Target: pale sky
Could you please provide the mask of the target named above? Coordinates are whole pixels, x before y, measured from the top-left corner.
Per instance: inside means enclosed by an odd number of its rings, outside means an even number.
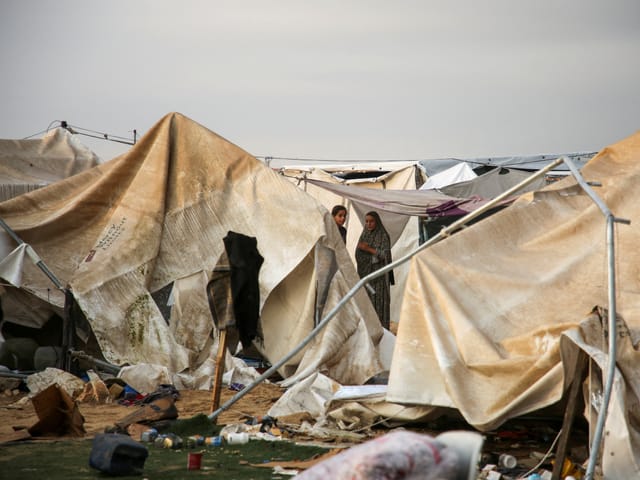
[[[86,129],[129,138],[136,128],[139,138],[167,113],[177,110],[256,156],[333,160],[414,160],[445,157],[476,157],[597,151],[640,130],[640,3],[636,0],[435,1],[319,0],[179,1],[0,0],[0,106],[0,138],[24,138],[43,131],[60,119]],[[127,146],[80,136],[79,140],[106,160],[126,150]]]

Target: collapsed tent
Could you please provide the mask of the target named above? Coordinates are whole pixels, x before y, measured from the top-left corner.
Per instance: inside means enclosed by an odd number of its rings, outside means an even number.
[[[63,128],[56,128],[48,133],[41,139],[16,140],[0,139],[0,202],[29,191],[34,190],[76,174],[82,171],[97,165],[100,161],[96,154],[83,145],[72,135]]]
[[[104,358],[115,365],[149,363],[167,367],[178,387],[209,388],[215,348],[214,328],[205,290],[212,272],[224,250],[223,240],[231,231],[256,239],[257,251],[265,259],[259,273],[259,335],[254,346],[271,362],[279,360],[313,329],[319,297],[328,311],[359,280],[330,215],[316,201],[238,147],[182,115],[174,113],[163,117],[128,153],[69,178],[0,204],[0,216],[41,258],[71,292],[91,328],[80,332],[83,342],[94,336]],[[365,292],[359,292],[319,337],[279,371],[285,379],[299,370],[321,370],[341,383],[358,384],[382,370],[376,346],[384,334]],[[10,271],[20,270],[20,282],[5,295],[29,293],[60,310],[64,305],[64,297],[24,255],[5,265]],[[151,294],[171,285],[173,305],[168,323]],[[0,237],[0,258],[6,258],[17,246],[4,231]],[[330,276],[317,265],[333,265]]]
[[[594,307],[608,308],[606,220],[600,210],[571,176],[538,191],[526,194],[508,208],[427,249],[411,260],[386,399],[391,402],[431,408],[446,407],[458,409],[469,423],[482,431],[494,428],[509,419],[557,403],[576,372],[570,360],[580,348],[592,358],[592,376],[598,377],[606,359],[606,327]],[[595,190],[616,217],[632,220],[630,225],[618,225],[615,232],[617,300],[620,329],[618,336],[626,343],[617,360],[616,382],[602,458],[606,478],[632,478],[640,474],[640,460],[633,452],[640,451],[637,407],[640,382],[633,371],[637,355],[640,304],[637,248],[640,232],[637,221],[640,209],[634,193],[640,180],[640,132],[603,150],[580,170],[586,181],[602,185]],[[599,408],[597,381],[584,402],[597,412]]]

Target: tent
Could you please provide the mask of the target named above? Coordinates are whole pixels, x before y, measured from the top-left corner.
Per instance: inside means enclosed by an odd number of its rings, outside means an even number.
[[[523,195],[512,206],[422,251],[412,259],[408,275],[386,399],[390,402],[433,409],[454,407],[474,427],[487,432],[509,419],[557,403],[575,375],[574,358],[578,349],[585,351],[591,360],[590,389],[586,389],[585,405],[589,405],[588,420],[600,409],[598,379],[607,355],[606,316],[601,313],[608,305],[606,221],[600,210],[571,176],[537,191]],[[640,433],[637,429],[640,381],[635,370],[640,324],[640,278],[638,271],[637,245],[640,241],[640,230],[637,220],[640,210],[635,193],[640,180],[640,132],[606,148],[580,169],[584,179],[594,184],[596,192],[616,217],[631,220],[631,225],[617,224],[615,234],[618,334],[621,343],[602,459],[606,478],[636,478],[640,473]]]
[[[101,162],[98,156],[82,144],[66,130],[61,128],[56,128],[47,133],[43,138],[22,140],[0,139],[0,202],[21,194],[58,181],[95,166]]]
[[[337,204],[345,205],[349,213],[347,217],[347,240],[346,245],[350,260],[355,266],[355,251],[357,242],[364,225],[364,214],[370,210],[377,210],[391,238],[393,258],[399,258],[410,252],[419,242],[418,218],[406,210],[411,202],[406,195],[415,194],[417,186],[422,180],[422,175],[416,168],[415,162],[373,162],[355,165],[295,166],[280,169],[279,173],[315,198],[329,211]],[[408,265],[403,265],[394,270],[395,285],[391,287],[391,323],[398,323],[400,315],[400,306]],[[396,209],[392,208],[392,203],[389,198],[396,193],[401,194],[394,197]],[[444,196],[435,194],[437,204]]]
[[[466,163],[473,169],[492,169],[498,167],[512,169],[534,171],[540,170],[558,158],[563,157],[569,158],[578,168],[582,168],[589,160],[595,156],[597,152],[571,152],[573,153],[553,154],[525,155],[498,157],[481,157],[460,159],[458,158],[441,158],[422,160],[418,162],[419,168],[429,177],[433,176],[437,174],[462,163]],[[557,175],[566,175],[568,172],[566,165],[558,165],[552,172]]]
[[[90,342],[93,337],[105,359],[115,365],[147,363],[167,367],[177,387],[208,388],[211,384],[212,361],[216,349],[214,328],[205,290],[213,270],[225,249],[223,241],[232,231],[255,239],[264,262],[259,272],[260,335],[254,340],[255,347],[271,362],[278,360],[311,331],[317,316],[318,291],[322,290],[325,310],[335,304],[359,279],[331,217],[320,204],[237,146],[176,112],[163,117],[129,152],[69,178],[1,203],[0,216],[42,259],[63,285],[67,285],[91,328],[79,329],[80,341]],[[365,292],[360,292],[315,341],[279,370],[283,377],[291,377],[299,368],[321,370],[341,383],[361,383],[381,370],[377,346],[383,333]],[[7,296],[28,293],[57,309],[64,307],[64,297],[23,253],[18,253],[14,241],[4,231],[0,237],[0,276],[10,277],[18,270],[19,283],[7,289]],[[173,305],[168,323],[151,294],[172,287]],[[335,265],[329,274],[318,265]]]

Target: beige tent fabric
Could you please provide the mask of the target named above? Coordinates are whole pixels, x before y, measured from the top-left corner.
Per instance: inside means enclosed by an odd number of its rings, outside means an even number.
[[[0,139],[0,202],[24,193],[63,179],[97,165],[100,161],[96,154],[80,143],[73,135],[61,128],[57,128],[47,133],[43,138],[39,139],[16,140]]]
[[[336,250],[342,242],[328,213],[317,202],[238,147],[182,115],[173,113],[160,120],[128,153],[68,179],[0,204],[0,216],[28,243],[32,245],[52,271],[73,290],[74,295],[88,319],[107,360],[114,363],[152,363],[165,366],[173,373],[197,369],[209,342],[202,338],[211,315],[204,311],[206,275],[210,273],[224,249],[223,239],[230,230],[254,237],[264,261],[259,278],[265,355],[274,363],[309,333],[313,317],[312,298],[315,293],[313,253],[317,243],[336,251],[340,261],[347,259],[344,248]],[[339,382],[362,382],[381,369],[375,347],[382,334],[381,328],[363,323],[370,310],[364,291],[353,300],[349,314],[339,314],[315,343],[297,361],[324,368]],[[170,329],[149,293],[175,281],[185,289],[177,298],[189,299],[198,288],[204,298],[190,306],[181,303]],[[26,288],[42,296],[43,274],[25,263],[22,281]],[[355,271],[342,271],[333,278],[332,290],[345,291],[357,281]],[[368,351],[372,356],[352,366],[350,348]],[[291,363],[281,373],[288,375],[297,368]],[[61,295],[51,301],[61,306]],[[5,235],[0,242],[9,242]]]
[[[607,278],[606,221],[598,209],[571,176],[538,192],[526,194],[510,207],[425,250],[412,259],[403,301],[401,320],[392,363],[387,400],[396,403],[453,407],[459,409],[469,423],[484,431],[493,428],[508,419],[546,406],[560,399],[563,389],[563,369],[558,342],[562,333],[576,328],[596,305],[607,306]],[[618,313],[625,318],[631,330],[640,329],[640,282],[638,248],[640,241],[640,204],[636,193],[640,184],[640,137],[639,133],[603,150],[581,170],[586,181],[603,183],[595,190],[616,216],[632,220],[630,225],[617,224],[615,236],[618,295]]]
[[[605,479],[623,479],[640,478],[640,432],[637,427],[639,423],[640,377],[637,366],[640,360],[638,328],[630,329],[624,318],[616,317],[617,328],[616,367],[602,445],[602,468]],[[608,370],[608,340],[607,336],[608,324],[608,311],[598,308],[585,318],[578,328],[567,331],[561,336],[561,354],[566,372],[572,373],[579,349],[588,354],[590,361],[589,370],[591,374],[584,385],[583,394],[586,407],[585,415],[589,422],[592,436],[602,405],[603,391],[602,372]],[[639,317],[636,312],[633,317]]]

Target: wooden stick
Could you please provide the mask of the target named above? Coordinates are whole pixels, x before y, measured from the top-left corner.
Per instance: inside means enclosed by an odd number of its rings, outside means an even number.
[[[552,474],[552,480],[560,480],[566,456],[567,448],[576,408],[583,380],[585,370],[588,363],[586,353],[581,349],[579,349],[577,358],[575,368],[568,371],[576,372],[568,392],[567,404],[564,415],[563,425],[556,452],[554,466]]]
[[[227,345],[227,332],[225,328],[219,329],[219,342],[216,360],[215,372],[212,390],[212,400],[210,413],[214,412],[219,407],[222,378],[225,367],[225,357]]]

